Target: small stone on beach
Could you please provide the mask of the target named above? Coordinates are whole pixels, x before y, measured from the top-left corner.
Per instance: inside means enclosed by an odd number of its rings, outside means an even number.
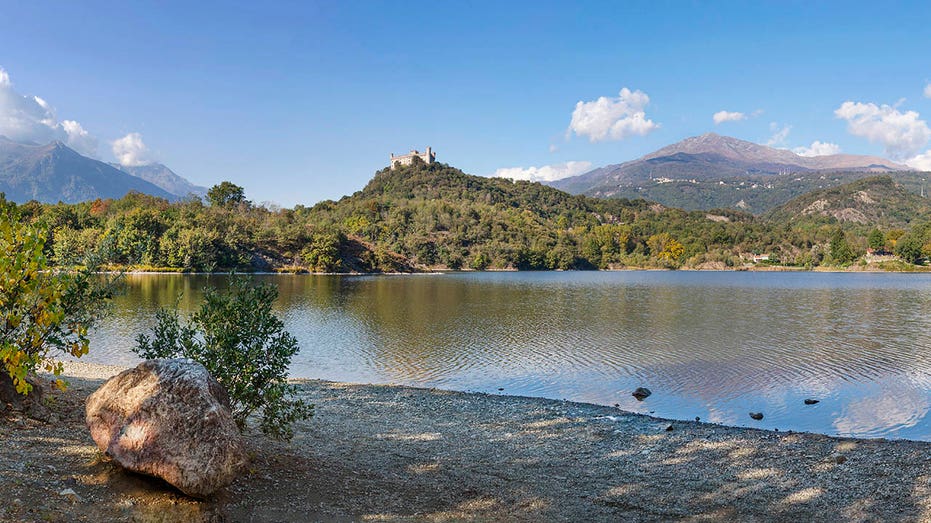
[[[78,502],[82,501],[81,499],[73,489],[68,488],[63,490],[59,492],[59,495],[65,497],[69,498],[73,502]]]

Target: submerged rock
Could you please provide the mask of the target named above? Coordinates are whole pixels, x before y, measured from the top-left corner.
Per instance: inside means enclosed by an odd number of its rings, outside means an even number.
[[[752,419],[757,420],[762,420],[764,417],[763,413],[757,412],[752,412],[748,414]]]
[[[807,405],[813,405],[819,403],[820,400],[815,399],[811,398],[808,398],[804,400],[804,404]]]
[[[650,390],[644,387],[639,387],[633,391],[632,396],[636,398],[638,401],[642,401],[651,395],[652,393]]]
[[[227,393],[202,365],[186,359],[163,359],[147,361],[110,379],[86,400],[86,423],[98,448],[126,469],[162,478],[189,496],[202,498],[231,483],[247,460],[241,436],[232,417]]]

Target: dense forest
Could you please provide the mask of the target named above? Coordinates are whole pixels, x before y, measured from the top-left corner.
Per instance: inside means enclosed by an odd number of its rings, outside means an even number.
[[[249,203],[242,188],[227,181],[212,188],[204,201],[194,196],[176,203],[134,192],[125,197],[72,204],[26,203],[18,206],[24,219],[48,225],[52,234],[45,253],[58,266],[93,263],[103,267],[148,270],[208,271],[233,270],[343,272],[411,271],[437,269],[586,269],[636,267],[677,268],[738,268],[754,262],[812,268],[820,265],[843,266],[866,262],[865,253],[894,253],[909,263],[920,263],[931,251],[931,230],[927,200],[905,190],[888,176],[863,179],[842,186],[805,194],[763,216],[732,210],[685,211],[642,200],[604,199],[574,196],[540,184],[468,175],[446,164],[417,165],[379,171],[363,190],[338,200],[284,210]]]

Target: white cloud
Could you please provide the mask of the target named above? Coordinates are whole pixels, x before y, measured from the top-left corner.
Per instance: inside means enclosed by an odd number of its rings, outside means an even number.
[[[83,154],[91,156],[97,156],[97,140],[91,135],[77,122],[72,120],[58,121],[54,110],[48,102],[38,96],[21,95],[14,89],[8,73],[0,67],[0,134],[18,142],[32,142],[43,144],[59,140]]]
[[[118,162],[124,166],[137,166],[149,164],[153,162],[149,149],[145,144],[140,133],[133,132],[128,134],[123,137],[112,142],[112,151]]]
[[[714,123],[718,125],[724,122],[745,120],[748,116],[742,112],[731,112],[724,110],[714,113],[713,118]]]
[[[770,124],[770,131],[774,133],[765,144],[771,147],[785,147],[787,139],[792,127],[791,125],[785,125],[781,127],[775,121]]]
[[[879,107],[875,104],[846,101],[835,111],[836,117],[846,120],[848,124],[848,132],[854,135],[866,138],[871,142],[883,144],[887,155],[900,160],[915,155],[931,138],[931,129],[915,110],[902,112],[895,107],[883,104]]]
[[[931,98],[931,83],[928,83],[925,87],[923,91],[924,96],[927,98]],[[0,78],[0,83],[2,83],[2,78]]]
[[[96,155],[98,148],[98,142],[97,138],[91,135],[77,122],[73,120],[63,120],[60,125],[67,135],[67,144],[75,150],[84,154]]]
[[[497,169],[494,176],[499,177],[537,182],[553,181],[585,173],[591,169],[591,162],[585,161],[570,161],[565,163],[525,168],[520,167],[504,168]]]
[[[931,150],[928,150],[909,159],[904,162],[907,166],[923,171],[931,171]]]
[[[814,141],[809,147],[798,147],[793,149],[793,153],[807,157],[833,155],[838,154],[842,151],[838,144],[818,141]]]
[[[573,132],[579,136],[587,136],[591,142],[596,142],[608,140],[621,140],[634,135],[646,135],[660,126],[646,117],[645,108],[649,103],[649,96],[641,91],[632,91],[624,86],[616,98],[600,97],[596,100],[587,102],[579,101],[573,111],[570,124],[567,130],[567,137]]]

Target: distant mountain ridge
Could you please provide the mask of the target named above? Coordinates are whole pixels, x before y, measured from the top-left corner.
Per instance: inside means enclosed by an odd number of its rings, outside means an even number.
[[[0,135],[0,192],[5,193],[7,199],[17,202],[32,200],[49,203],[73,203],[101,198],[121,198],[129,192],[134,191],[172,200],[178,199],[175,195],[143,179],[131,175],[103,162],[85,157],[58,141],[43,145],[18,143]]]
[[[571,193],[597,197],[651,198],[663,204],[688,208],[738,207],[761,213],[788,200],[782,194],[792,197],[800,193],[790,189],[792,179],[799,178],[807,180],[803,191],[822,188],[816,183],[821,176],[833,173],[846,173],[841,183],[878,173],[913,170],[909,167],[880,157],[844,154],[806,157],[784,149],[779,149],[713,133],[685,139],[629,162],[605,166],[580,175],[547,183],[552,186]],[[766,187],[773,184],[790,188],[772,197],[762,197],[757,205],[746,203],[752,198],[745,198],[734,187]]]
[[[153,184],[174,195],[182,198],[192,194],[201,197],[206,196],[207,188],[195,185],[186,179],[175,173],[169,168],[161,163],[157,163],[135,166],[127,166],[115,163],[111,163],[110,165],[124,172]]]
[[[789,150],[779,149],[712,133],[688,138],[632,161],[602,167],[581,175],[551,182],[550,185],[572,193],[580,193],[592,196],[608,196],[614,186],[658,179],[694,179],[699,180],[729,178],[753,175],[773,175],[813,171],[854,171],[873,172],[908,171],[909,167],[879,157],[854,155],[837,155],[806,157],[798,155]]]

